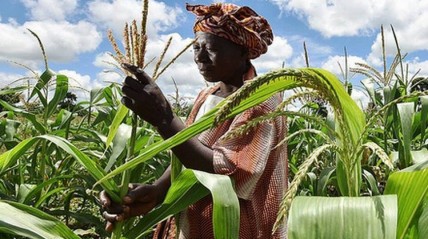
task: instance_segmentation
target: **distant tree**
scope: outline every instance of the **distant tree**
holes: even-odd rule
[[[12,105],[17,103],[20,102],[21,95],[23,94],[19,93],[18,93],[14,92],[16,93],[4,94],[0,94],[0,99],[5,102]],[[0,112],[3,111],[3,107],[0,103]],[[9,87],[6,87],[1,89],[0,90],[5,90],[9,89]]]
[[[410,91],[412,92],[417,91],[427,91],[428,89],[428,77],[418,77],[412,80]]]
[[[66,109],[70,111],[71,111],[75,108],[77,100],[77,96],[73,93],[71,92],[67,92],[66,96],[63,101],[62,100],[59,104],[59,108],[62,109]]]

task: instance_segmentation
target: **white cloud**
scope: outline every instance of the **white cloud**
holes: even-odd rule
[[[275,36],[272,45],[269,46],[267,53],[252,61],[256,68],[259,73],[264,73],[268,71],[276,69],[281,68],[284,62],[291,58],[293,53],[293,49],[285,38],[280,36]]]
[[[114,60],[111,56],[111,53],[107,52],[103,52],[98,54],[97,54],[93,63],[96,66],[103,69],[111,70],[115,68],[113,64],[114,64]]]
[[[96,0],[88,3],[89,14],[92,21],[99,23],[108,29],[112,29],[116,36],[121,36],[126,22],[130,24],[133,20],[137,20],[138,27],[140,27],[141,13],[143,6],[142,1],[130,0],[115,0],[111,1],[101,0]],[[167,31],[176,27],[184,17],[182,7],[172,7],[167,5],[163,2],[153,1],[149,1],[149,10],[147,28],[147,35],[152,38],[156,38],[161,33]]]
[[[23,83],[20,79],[22,79],[26,76],[20,74],[10,73],[0,72],[0,89],[1,89],[7,86],[12,87],[16,86],[20,86],[24,85],[24,81]]]
[[[112,71],[102,71],[97,74],[97,78],[96,81],[103,85],[106,85],[110,83],[121,83],[124,78],[124,74],[123,76],[120,72]]]
[[[363,91],[358,89],[353,88],[352,92],[351,97],[357,104],[361,109],[366,109],[370,100],[369,96]]]
[[[426,13],[425,22],[418,24],[420,25],[410,24],[405,27],[401,28],[397,28],[393,25],[394,29],[400,49],[402,55],[416,51],[424,50],[427,51],[428,49],[428,44],[426,44],[428,41],[428,13]],[[387,57],[394,57],[397,53],[397,48],[392,30],[389,26],[384,28],[385,49]],[[380,32],[376,37],[376,41],[372,44],[371,49],[372,50],[368,58],[374,64],[378,65],[382,64],[382,38]],[[428,12],[428,6],[426,10]],[[423,20],[421,19],[415,19],[418,20]]]
[[[411,0],[407,1],[393,0],[369,0],[365,1],[355,0],[342,1],[334,0],[324,1],[310,0],[306,1],[290,0],[272,0],[270,1],[279,6],[282,11],[286,10],[294,12],[307,20],[311,28],[317,30],[324,35],[328,37],[335,36],[353,36],[368,32],[377,31],[381,24],[387,25],[392,24],[400,28],[408,27],[410,25],[418,26],[417,23],[426,23],[422,20],[428,17],[426,11],[428,7],[428,3],[423,0]]]
[[[334,36],[344,36],[355,35],[368,30],[372,30],[373,22],[370,17],[374,18],[376,15],[382,8],[382,1],[373,0],[367,1],[352,0],[344,1],[337,1],[333,0],[327,1],[307,0],[309,1],[287,0],[272,0],[270,1],[278,5],[282,11],[292,11],[306,20],[311,28],[316,30],[325,36],[329,37]]]
[[[31,19],[36,20],[55,20],[60,21],[65,20],[67,16],[75,11],[78,4],[77,0],[21,0],[25,7],[29,10],[31,15]]]
[[[58,71],[58,74],[62,74],[68,77],[69,81],[69,91],[75,93],[79,101],[85,100],[89,99],[89,94],[90,90],[97,88],[103,87],[107,86],[106,85],[100,82],[92,80],[90,76],[88,75],[82,75],[79,73],[75,71],[71,70],[64,70],[66,69]]]
[[[34,66],[34,62],[42,62],[43,58],[39,44],[37,40],[27,29],[30,29],[38,35],[44,46],[49,61],[66,61],[74,59],[79,54],[95,50],[102,40],[101,36],[94,25],[85,21],[81,21],[75,24],[65,22],[43,21],[30,21],[18,26],[14,22],[4,23],[0,23],[0,32],[2,32],[2,36],[0,39],[0,60],[13,60],[25,64],[27,63]]]
[[[419,58],[416,58],[412,60],[407,62],[409,66],[409,72],[410,76],[412,76],[418,72],[418,76],[428,77],[428,61],[420,61]]]
[[[328,57],[326,61],[322,64],[321,68],[325,69],[331,72],[336,75],[339,79],[343,79],[346,69],[345,62],[346,60],[344,56],[340,56],[337,55]],[[348,74],[348,80],[355,74],[351,72],[348,69],[356,67],[355,63],[363,63],[367,64],[365,60],[363,58],[356,56],[348,56],[347,58]]]
[[[101,42],[101,35],[97,30],[95,25],[86,21],[80,21],[76,24],[72,24],[67,22],[29,22],[25,24],[26,27],[31,29],[37,33],[45,46],[49,58],[60,60],[70,60],[76,57],[77,54],[88,52],[95,50]]]
[[[343,56],[331,56],[322,64],[321,68],[329,71],[335,75],[343,82],[345,78],[346,67],[345,60],[347,60],[347,64],[348,70],[347,75],[347,79],[353,86],[351,97],[357,104],[361,108],[363,109],[367,107],[369,100],[368,95],[360,88],[361,83],[355,81],[359,81],[363,76],[362,76],[350,71],[351,67],[352,69],[358,66],[354,63],[361,63],[368,64],[363,58],[356,56],[348,56],[347,59]],[[358,79],[354,78],[358,75]]]
[[[365,1],[357,0],[349,0],[345,1],[333,0],[324,1],[312,0],[305,1],[291,0],[269,0],[275,4],[283,11],[289,11],[293,12],[308,22],[309,26],[326,37],[354,36],[369,35],[379,32],[381,25],[385,26],[386,47],[388,55],[395,55],[396,50],[394,40],[389,27],[391,24],[396,32],[402,53],[408,53],[420,50],[428,50],[428,16],[428,1],[422,0],[411,0],[407,1],[395,0],[369,0]],[[378,65],[382,49],[381,50],[380,32],[372,46],[372,52],[368,58],[370,62]]]
[[[320,65],[325,59],[325,57],[331,55],[332,51],[333,51],[331,47],[326,45],[323,45],[307,37],[303,37],[298,35],[294,35],[292,36],[287,36],[287,42],[292,46],[293,50],[294,48],[292,57],[288,59],[285,63],[285,67],[306,67],[306,62],[304,48],[303,43],[305,43],[308,55],[309,65],[312,67],[320,67]]]
[[[296,56],[296,54],[289,62],[285,67],[293,67],[295,68],[306,67],[306,64],[304,52],[300,54]]]

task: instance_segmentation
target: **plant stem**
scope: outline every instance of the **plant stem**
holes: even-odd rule
[[[132,119],[132,125],[131,136],[129,146],[127,151],[127,155],[126,162],[130,160],[133,157],[134,153],[135,144],[136,138],[136,131],[138,124],[138,116],[135,114],[133,114]],[[131,175],[131,170],[126,170],[122,175],[121,185],[119,195],[121,199],[127,194]],[[112,234],[112,239],[118,239],[122,238],[122,229],[125,223],[125,221],[121,221],[116,223],[114,230]]]

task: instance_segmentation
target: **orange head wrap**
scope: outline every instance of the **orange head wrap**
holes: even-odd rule
[[[197,17],[195,24],[193,29],[195,33],[199,31],[210,33],[227,39],[239,45],[246,47],[249,51],[249,58],[253,59],[267,52],[268,45],[272,44],[273,38],[272,30],[266,19],[259,15],[250,8],[246,6],[240,7],[234,4],[220,3],[216,3],[208,6],[202,5],[186,5],[186,9],[194,13]]]

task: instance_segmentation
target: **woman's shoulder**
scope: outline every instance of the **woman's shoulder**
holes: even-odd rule
[[[283,101],[283,97],[281,93],[277,93],[266,100],[257,105],[258,106],[253,107],[254,110],[269,112],[271,112],[277,109],[277,108],[281,103]]]

